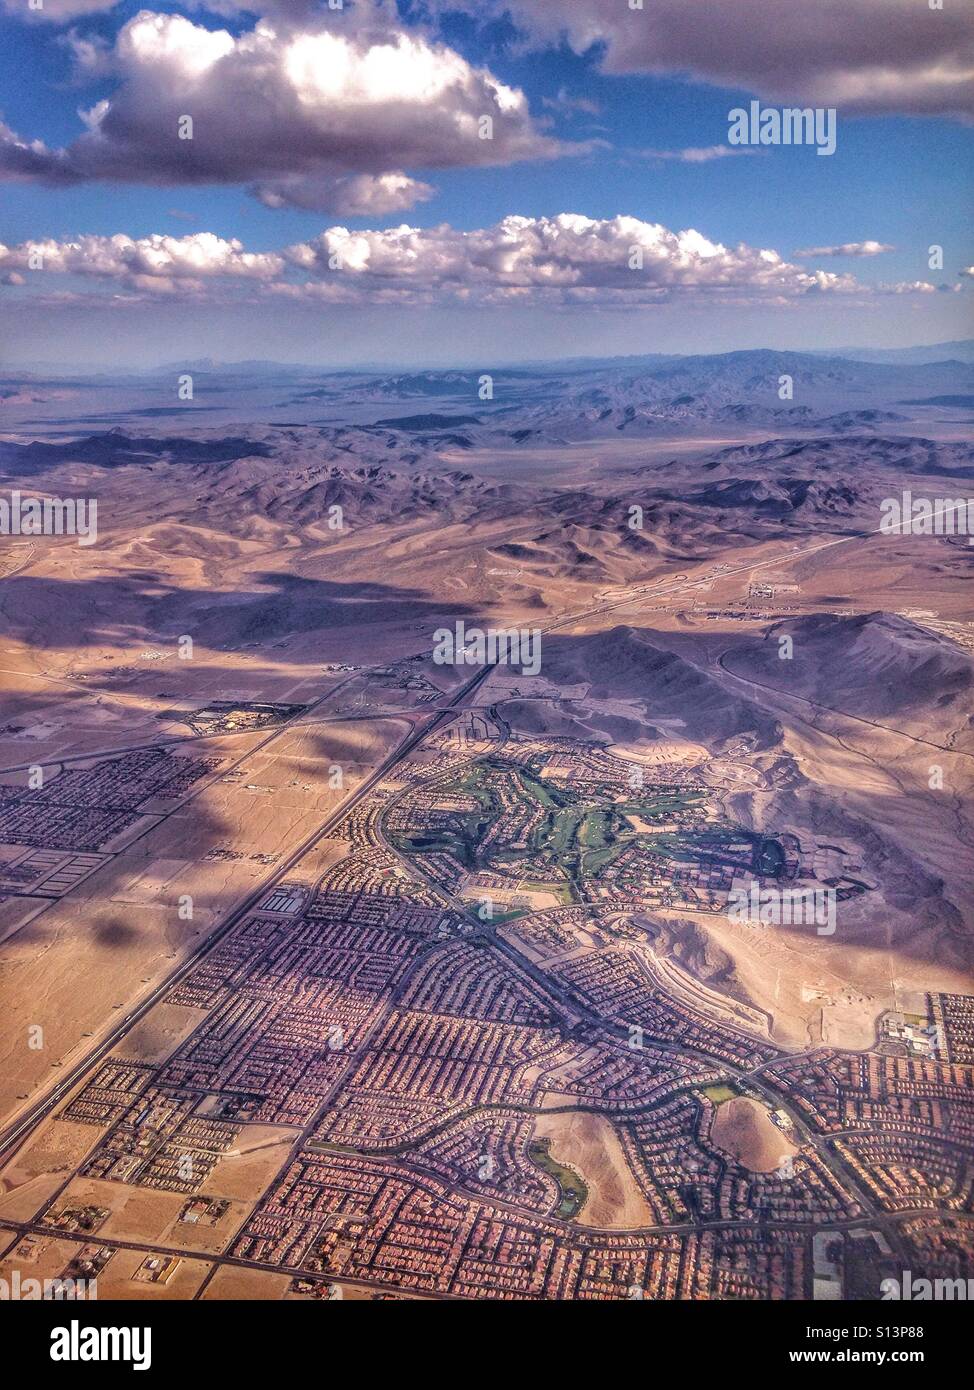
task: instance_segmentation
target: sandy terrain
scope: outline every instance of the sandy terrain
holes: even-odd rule
[[[186,1036],[205,1018],[207,1010],[160,1002],[128,1032],[112,1051],[112,1056],[122,1059],[156,1064],[166,1059]]]
[[[926,492],[971,469],[970,448],[951,441],[827,433],[779,440],[765,427],[720,430],[701,421],[690,437],[625,436],[615,423],[575,440],[560,405],[530,422],[539,432],[530,447],[475,435],[469,449],[380,431],[337,443],[325,430],[258,428],[217,465],[195,439],[160,444],[164,485],[112,435],[75,459],[67,442],[43,457],[51,490],[97,487],[107,522],[98,548],[38,546],[0,576],[0,801],[23,794],[30,766],[43,761],[48,787],[63,765],[85,776],[114,751],[169,747],[176,757],[220,760],[176,799],[148,795],[87,875],[43,899],[15,878],[0,895],[0,1124],[69,1073],[319,829],[342,800],[472,671],[431,662],[432,631],[454,621],[543,629],[542,673],[533,678],[500,666],[443,740],[457,760],[559,740],[559,771],[541,778],[554,795],[575,785],[573,758],[610,749],[654,777],[692,780],[706,792],[706,814],[760,837],[785,837],[807,881],[853,885],[836,906],[836,930],[737,924],[704,896],[673,909],[695,936],[668,935],[666,967],[646,988],[684,978],[682,1001],[733,1000],[708,1023],[768,1015],[772,1040],[788,1048],[873,1046],[879,1016],[918,992],[974,993],[970,917],[974,894],[974,755],[969,548],[868,535],[891,478]],[[191,1297],[284,1162],[297,1131],[246,1124],[201,1189],[232,1204],[215,1227],[178,1223],[184,1195],[75,1177],[55,1207],[93,1202],[111,1211],[102,1233],[140,1245],[113,1257],[99,1286],[122,1297]],[[586,1064],[587,1037],[544,1095],[534,1132],[588,1187],[578,1225],[624,1231],[652,1222],[610,1120],[578,1110],[570,1078]],[[101,1131],[47,1120],[4,1173],[0,1218],[27,1219],[74,1171]],[[711,1138],[736,1164],[769,1173],[793,1147],[758,1102],[741,1096],[717,1106]],[[159,1002],[113,1049],[119,1057],[158,1064],[200,1023],[205,1011]],[[212,701],[307,705],[291,724],[200,735],[191,726]],[[287,1277],[222,1267],[206,1288],[206,1298],[283,1298]],[[321,839],[285,877],[309,888],[350,852],[350,840]],[[146,1244],[192,1251],[166,1286],[132,1284]],[[590,952],[597,940],[579,927],[569,949],[523,952],[546,967]],[[639,843],[675,830],[672,805],[657,822],[629,814]],[[33,1259],[63,1268],[72,1242],[48,1240]],[[429,747],[397,771],[396,789],[435,761]],[[619,922],[658,914],[633,895],[619,902]],[[645,504],[649,525],[636,535],[624,523],[629,503]],[[348,526],[330,535],[321,520],[338,497]],[[555,906],[555,894],[512,889],[535,909]],[[15,863],[14,845],[0,839],[0,867]],[[177,654],[182,635],[193,636],[192,659]],[[780,638],[794,642],[792,658],[779,660]]]
[[[21,1281],[28,1279],[53,1279],[60,1275],[77,1251],[78,1246],[75,1241],[30,1234],[21,1237],[15,1246],[0,1262],[0,1276],[9,1281],[15,1270],[19,1270]],[[1,1232],[5,1245],[9,1233],[5,1230]]]
[[[278,1127],[249,1124],[243,1127],[234,1148],[220,1158],[212,1172],[200,1187],[201,1194],[254,1201],[285,1162],[296,1136],[295,1131]]]
[[[723,1102],[717,1106],[710,1134],[711,1141],[738,1163],[753,1172],[767,1173],[778,1169],[787,1157],[793,1157],[798,1151],[796,1145],[775,1125],[767,1108],[750,1097],[739,1096]]]
[[[15,1219],[27,1220],[47,1198],[52,1195],[103,1134],[99,1127],[55,1119],[42,1125],[20,1149],[15,1158],[6,1168],[0,1181],[0,1213]]]
[[[230,1266],[222,1266],[218,1268],[201,1296],[201,1301],[274,1301],[284,1298],[291,1281],[290,1276]]]
[[[99,1299],[124,1301],[143,1300],[186,1301],[194,1297],[210,1269],[209,1263],[195,1259],[181,1259],[166,1282],[148,1282],[142,1279],[137,1280],[133,1277],[147,1259],[159,1259],[164,1265],[167,1257],[153,1255],[152,1251],[123,1249],[116,1252],[97,1279]]]
[[[166,1281],[153,1283],[133,1277],[147,1259],[158,1258],[165,1264],[165,1257],[154,1257],[150,1251],[123,1249],[116,1251],[97,1275],[97,1295],[99,1300],[191,1300],[211,1267],[207,1263],[193,1259],[181,1259]],[[28,1279],[58,1279],[82,1247],[79,1242],[43,1236],[29,1236],[22,1239],[11,1253],[0,1262],[0,1277],[9,1280],[15,1271],[19,1271],[21,1283]],[[74,1306],[80,1315],[85,1304],[80,1302]],[[88,1246],[98,1246],[95,1238]]]
[[[237,779],[226,782],[224,770],[199,793],[81,883],[69,896],[53,902],[6,941],[0,965],[0,1111],[10,1114],[19,1096],[27,1096],[91,1046],[91,1038],[108,1024],[114,1024],[220,922],[226,913],[272,873],[275,865],[315,829],[367,769],[383,758],[405,731],[400,721],[378,721],[284,732],[266,750],[244,761]],[[238,758],[240,741],[230,753],[230,739],[215,739],[193,747],[198,755]],[[142,1035],[154,1057],[170,1025],[153,1018]],[[330,766],[349,768],[345,790],[328,787]],[[43,1028],[43,1049],[27,1047],[28,1027]],[[179,898],[191,896],[194,916],[190,922],[179,916]],[[229,851],[238,858],[206,860],[213,851]],[[270,864],[259,861],[259,855],[276,856]],[[129,1056],[138,1043],[128,1039]]]
[[[550,1139],[549,1153],[555,1161],[571,1168],[582,1176],[588,1190],[588,1197],[576,1218],[580,1225],[600,1228],[624,1230],[652,1224],[652,1216],[637,1187],[614,1128],[604,1117],[579,1111],[539,1116],[535,1121],[534,1132],[536,1137]]]

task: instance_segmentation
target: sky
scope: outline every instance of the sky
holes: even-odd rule
[[[458,0],[245,0],[142,7],[125,0],[0,0],[0,361],[6,370],[47,362],[75,370],[146,367],[173,360],[265,358],[339,366],[371,361],[447,365],[646,352],[712,352],[744,347],[894,347],[974,336],[974,3],[970,0]],[[808,142],[780,143],[782,109],[805,109],[819,120],[795,131]]]

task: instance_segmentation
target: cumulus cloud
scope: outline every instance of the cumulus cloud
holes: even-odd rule
[[[613,73],[686,73],[714,85],[751,91],[775,101],[792,101],[864,112],[969,115],[974,111],[974,31],[968,4],[947,2],[942,10],[933,10],[922,0],[815,0],[814,4],[772,0],[644,0],[643,9],[633,9],[620,0],[426,0],[431,9],[510,14],[535,40],[552,44],[563,38],[580,54],[601,45],[603,70]]]
[[[776,252],[744,246],[727,247],[691,230],[678,232],[632,217],[593,219],[572,213],[548,218],[509,216],[492,227],[463,232],[446,225],[424,230],[407,226],[378,231],[353,231],[337,226],[286,252],[292,263],[314,275],[328,274],[336,260],[350,277],[379,286],[396,280],[415,286],[453,289],[464,294],[477,290],[495,297],[522,297],[527,292],[555,292],[562,297],[588,297],[597,292],[658,296],[669,291],[746,289],[753,293],[792,294],[839,287],[842,277],[802,270],[783,261]]]
[[[356,25],[334,30],[290,21],[262,20],[238,37],[224,29],[210,30],[181,15],[142,11],[121,28],[112,52],[81,50],[81,61],[111,70],[118,83],[115,92],[81,115],[88,129],[63,151],[21,139],[6,127],[0,134],[0,175],[51,181],[104,180],[163,184],[246,183],[266,202],[318,208],[342,214],[391,212],[430,196],[430,186],[401,172],[408,167],[436,169],[554,157],[588,147],[560,143],[542,131],[531,117],[526,97],[447,47],[418,33]]]
[[[806,248],[795,250],[794,255],[799,258],[856,257],[871,257],[893,251],[895,247],[873,240],[840,244]]]
[[[63,153],[50,150],[41,140],[27,141],[22,139],[6,124],[0,119],[0,177],[11,179],[45,179],[67,183],[71,178]]]
[[[155,294],[193,293],[202,290],[205,280],[232,279],[269,282],[283,271],[285,259],[277,253],[249,253],[237,239],[226,240],[207,231],[176,238],[159,234],[136,239],[123,234],[109,236],[87,235],[68,242],[47,239],[25,242],[13,249],[0,245],[0,273],[65,274],[115,282],[125,288]]]
[[[276,208],[287,205],[344,216],[384,215],[405,210],[432,197],[436,191],[432,186],[397,171],[376,175],[351,175],[338,179],[302,177],[272,181],[256,186],[257,197],[267,206]]]
[[[865,295],[876,292],[849,276],[788,263],[775,250],[720,244],[691,229],[678,232],[631,216],[597,219],[567,213],[549,218],[510,216],[490,227],[463,231],[446,224],[424,229],[408,226],[361,231],[333,225],[316,237],[273,252],[247,253],[240,242],[201,232],[181,237],[84,236],[68,242],[28,242],[14,248],[0,247],[0,275],[52,272],[112,282],[131,293],[208,297],[210,286],[236,284],[241,292],[336,302],[430,302],[444,298],[488,304],[537,302],[631,308],[679,297],[783,304],[816,294]],[[932,286],[920,283],[879,287],[884,293],[930,292]]]

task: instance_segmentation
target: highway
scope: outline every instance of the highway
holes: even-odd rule
[[[353,789],[310,836],[302,842],[254,889],[234,908],[224,922],[170,973],[49,1091],[37,1100],[0,1134],[0,1164],[5,1163],[23,1140],[59,1103],[169,991],[190,973],[200,960],[259,903],[269,890],[287,878],[304,855],[326,837],[345,815],[397,766],[424,738],[462,706],[465,699],[479,688],[494,668],[485,665],[456,692],[449,704],[432,715],[427,723],[413,728],[387,758]]]
[[[323,840],[357,802],[363,798],[442,722],[453,715],[490,675],[495,666],[487,663],[445,703],[428,712],[420,707],[409,712],[412,716],[429,714],[428,723],[418,722],[393,752],[350,792],[324,822],[234,908],[225,921],[190,954],[58,1081],[57,1085],[34,1102],[0,1134],[0,1164],[7,1161],[17,1146],[114,1047],[132,1026],[141,1020],[210,950],[251,911],[269,890],[284,880],[309,850]],[[547,634],[589,618],[653,599],[692,590],[709,581],[710,575],[658,583],[642,581],[637,595],[560,616],[540,630]],[[856,540],[869,539],[880,531],[860,532],[777,553],[770,557],[725,569],[712,578],[720,579],[787,562]],[[285,727],[291,728],[309,713],[305,711],[303,716],[268,731],[268,738],[276,737]],[[391,711],[375,712],[372,718],[401,718]],[[98,756],[89,752],[76,758],[61,758],[60,763]],[[338,723],[357,716],[341,715],[334,720]]]

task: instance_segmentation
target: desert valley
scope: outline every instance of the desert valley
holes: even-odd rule
[[[974,1084],[974,617],[970,601],[974,500],[974,353],[962,342],[917,355],[755,352],[556,363],[492,371],[328,372],[269,364],[182,363],[128,380],[7,374],[0,459],[4,494],[95,500],[98,537],[7,535],[0,553],[0,1110],[0,1275],[94,1277],[106,1297],[867,1298],[898,1269],[963,1278],[972,1259]],[[933,498],[930,524],[890,527],[891,503]]]

